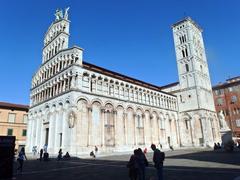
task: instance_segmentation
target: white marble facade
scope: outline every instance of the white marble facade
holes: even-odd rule
[[[128,151],[138,147],[150,147],[151,143],[157,144],[161,144],[163,148],[186,146],[191,146],[210,145],[218,138],[219,131],[216,117],[214,111],[206,111],[199,109],[187,113],[179,111],[178,95],[162,91],[161,87],[155,86],[102,68],[83,61],[82,59],[83,49],[76,46],[69,48],[68,45],[70,23],[67,12],[63,15],[56,13],[56,19],[51,25],[45,35],[43,52],[42,65],[34,75],[32,81],[28,127],[27,142],[27,151],[31,151],[33,146],[40,148],[47,144],[49,154],[56,154],[61,147],[65,153],[67,151],[74,155],[88,154],[96,145],[100,151],[109,151],[113,152],[120,151]],[[202,114],[208,114],[208,120],[202,118]]]

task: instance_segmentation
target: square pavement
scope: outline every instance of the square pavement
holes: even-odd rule
[[[57,180],[128,180],[128,170],[126,166],[127,162],[130,158],[130,154],[102,156],[95,159],[89,158],[82,159],[78,158],[72,158],[68,160],[57,161],[55,158],[47,162],[41,162],[37,160],[25,160],[22,174],[16,174],[16,162],[14,169],[14,179],[25,180],[44,180],[48,179]],[[240,151],[236,151],[231,153],[227,153],[222,151],[213,151],[209,149],[186,149],[184,150],[169,151],[165,152],[166,156],[164,164],[164,179],[167,180],[230,180],[236,180],[240,175]],[[152,152],[147,153],[147,158],[150,164],[146,169],[146,180],[152,180],[156,179],[156,173],[152,163]]]

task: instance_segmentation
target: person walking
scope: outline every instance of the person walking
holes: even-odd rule
[[[139,166],[139,172],[138,170],[139,174],[139,180],[145,180],[145,168],[148,166],[148,162],[144,153],[143,153],[141,148],[138,148],[137,153],[137,159]]]
[[[43,155],[43,149],[41,149],[40,152],[40,156],[39,160],[42,161]]]
[[[62,153],[63,155],[62,150],[60,147],[60,150],[59,150],[57,159],[58,161],[62,159]]]
[[[96,145],[95,147],[95,156],[96,156],[98,151],[98,147]]]
[[[22,173],[23,166],[24,160],[24,159],[27,160],[27,158],[25,152],[25,148],[23,147],[20,151],[18,155],[17,161],[19,165],[17,169],[17,172],[19,169],[20,173]]]
[[[154,167],[156,168],[157,172],[158,180],[163,180],[163,162],[165,159],[165,153],[160,151],[161,150],[157,149],[155,145],[153,144],[152,143],[151,148],[154,152],[153,157]]]

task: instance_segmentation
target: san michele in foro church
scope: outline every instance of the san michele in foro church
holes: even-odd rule
[[[171,146],[175,148],[187,147],[212,146],[221,140],[219,124],[219,119],[215,110],[211,84],[201,27],[189,17],[179,21],[172,25],[173,36],[178,70],[179,81],[162,87],[138,80],[127,76],[84,61],[83,56],[83,49],[77,46],[69,47],[70,22],[67,9],[63,10],[57,10],[54,19],[44,36],[42,55],[42,64],[33,76],[31,86],[29,119],[27,131],[27,143],[26,150],[30,153],[35,145],[39,149],[46,147],[49,154],[56,154],[61,147],[63,151],[75,156],[87,154],[97,146],[100,152],[116,152],[131,151],[135,148],[149,148],[152,143],[167,149]]]

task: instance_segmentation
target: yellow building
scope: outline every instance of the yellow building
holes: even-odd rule
[[[16,143],[15,149],[19,149],[21,147],[25,146],[26,142],[27,126],[27,121],[28,117],[27,115],[29,107],[30,106],[25,105],[13,104],[4,102],[0,102],[0,135],[7,136],[16,136],[16,140],[15,145]]]

